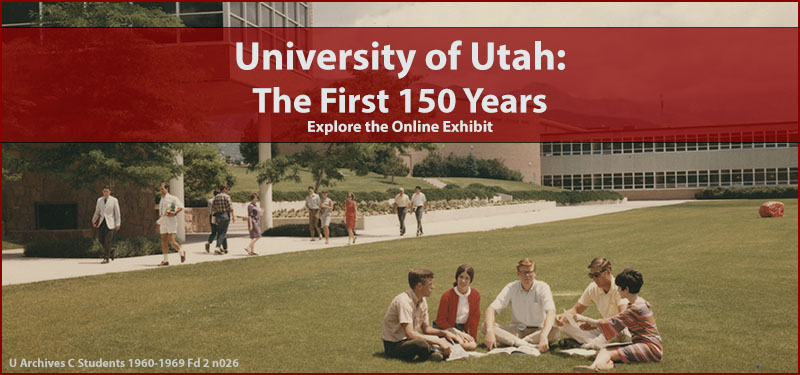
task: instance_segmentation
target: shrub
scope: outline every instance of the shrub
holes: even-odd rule
[[[592,201],[613,200],[624,199],[622,195],[614,191],[604,190],[592,190],[590,191],[516,191],[508,193],[515,199],[528,200],[541,200],[554,201],[560,204],[574,204]]]
[[[268,237],[309,237],[309,228],[308,224],[288,224],[270,228],[263,232],[263,236]],[[332,223],[329,227],[330,231],[330,237],[344,237],[348,236],[346,225],[342,223]]]
[[[24,256],[29,257],[60,258],[101,258],[105,255],[102,246],[95,238],[72,238],[67,239],[36,242],[25,245]],[[119,258],[158,254],[162,253],[159,240],[155,238],[141,237],[130,237],[116,240],[114,240],[112,246],[115,250],[115,256]]]
[[[444,158],[434,152],[421,162],[415,165],[413,169],[413,175],[416,177],[478,177],[482,178],[506,180],[521,181],[523,176],[520,172],[511,170],[506,166],[501,159],[477,159],[471,154],[465,157],[458,157],[452,154]]]
[[[761,199],[784,198],[798,198],[798,190],[796,186],[770,186],[768,187],[747,187],[711,188],[703,190],[695,195],[695,199]]]
[[[235,192],[229,193],[230,196],[232,201],[235,202],[243,203],[250,202],[250,194],[253,192],[242,191],[239,191]],[[207,200],[204,205],[202,206],[207,206]]]

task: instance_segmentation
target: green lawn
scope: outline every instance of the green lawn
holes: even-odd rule
[[[572,306],[588,282],[586,265],[595,256],[607,256],[617,272],[630,265],[643,273],[645,282],[640,295],[651,302],[664,343],[664,358],[660,364],[620,365],[617,372],[796,372],[798,365],[798,308],[797,200],[785,200],[787,216],[781,219],[762,219],[757,215],[760,201],[711,201],[630,211],[581,219],[485,232],[425,237],[339,248],[2,287],[2,331],[3,371],[51,371],[55,369],[9,368],[9,358],[64,360],[71,358],[104,359],[170,359],[177,358],[238,359],[239,368],[203,368],[199,371],[291,372],[570,372],[574,365],[590,363],[584,359],[565,358],[549,353],[537,358],[496,356],[444,363],[406,363],[385,358],[380,337],[382,318],[391,299],[407,288],[407,269],[423,266],[436,272],[434,296],[428,300],[432,316],[436,314],[440,294],[451,286],[455,270],[460,263],[470,263],[477,269],[473,286],[481,292],[484,310],[503,286],[516,278],[514,266],[518,259],[528,256],[538,263],[538,278],[551,284],[558,310]],[[198,371],[184,368],[128,369],[124,371]],[[505,310],[498,321],[508,321],[510,308]],[[269,238],[259,244],[268,247]],[[71,370],[102,371],[93,368]]]
[[[2,241],[2,250],[6,250],[19,249],[23,248],[23,245],[18,244],[10,242],[4,241]]]
[[[407,189],[412,189],[418,185],[424,188],[433,188],[433,186],[424,182],[421,178],[395,177],[395,184],[391,184],[391,178],[383,178],[383,176],[371,173],[366,176],[358,176],[354,173],[349,171],[345,171],[345,179],[342,181],[336,181],[334,185],[326,188],[337,190],[358,192],[383,191],[392,188],[403,187]],[[237,180],[236,184],[232,187],[232,192],[243,191],[258,191],[258,186],[255,173],[249,173],[245,167],[231,166],[230,170]],[[297,183],[290,181],[281,182],[273,186],[273,191],[305,191],[308,186],[314,186],[316,182],[308,171],[300,171],[301,182]]]

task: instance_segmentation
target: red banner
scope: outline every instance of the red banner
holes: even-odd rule
[[[680,138],[689,141],[760,141],[797,142],[798,60],[797,28],[360,28],[324,29],[2,29],[2,137],[4,142],[134,141],[275,142],[420,142],[659,141]]]

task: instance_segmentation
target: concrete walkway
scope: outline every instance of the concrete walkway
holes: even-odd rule
[[[641,208],[678,204],[687,201],[681,200],[667,201],[636,201],[617,204],[558,207],[551,205],[539,205],[526,212],[510,212],[508,206],[476,208],[480,215],[470,214],[468,218],[443,220],[424,221],[425,236],[444,234],[482,231],[592,216]],[[159,255],[117,259],[109,264],[101,264],[99,259],[25,258],[21,250],[2,251],[2,286],[40,281],[156,268],[163,256]],[[183,245],[187,252],[187,264],[245,258],[249,257],[243,249],[249,242],[247,234],[232,234],[229,240],[229,255],[206,254],[204,244],[207,235],[197,234],[187,236],[187,243]],[[333,238],[328,246],[322,241],[311,241],[307,238],[285,237],[264,237],[256,244],[256,252],[263,255],[347,246],[347,237]],[[416,223],[413,215],[406,215],[407,235],[399,237],[399,223],[389,220],[390,214],[385,218],[375,218],[371,220],[376,224],[361,232],[357,240],[358,244],[414,238]],[[180,266],[179,255],[172,252],[169,256],[171,267]]]

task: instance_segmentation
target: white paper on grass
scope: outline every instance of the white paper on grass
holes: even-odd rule
[[[472,351],[466,351],[460,344],[456,344],[451,347],[451,352],[446,361],[451,361],[456,360],[463,359],[467,358],[471,356],[476,357],[480,357],[485,356],[488,354]]]

